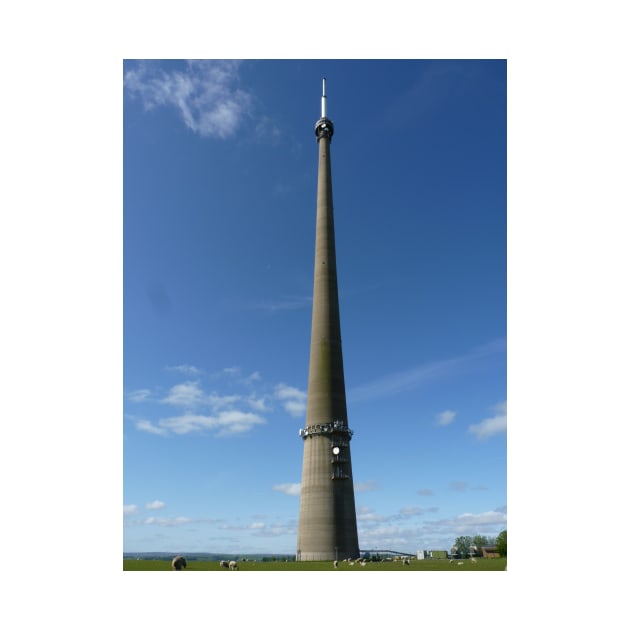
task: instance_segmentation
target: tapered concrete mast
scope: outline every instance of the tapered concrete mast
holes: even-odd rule
[[[359,551],[350,450],[351,431],[348,426],[342,353],[335,248],[330,153],[330,145],[334,130],[333,122],[327,117],[325,82],[323,78],[321,116],[314,126],[319,152],[313,305],[306,421],[306,427],[299,431],[304,443],[304,452],[296,560],[331,560],[358,557]]]

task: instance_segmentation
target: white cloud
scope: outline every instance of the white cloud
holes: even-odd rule
[[[508,522],[505,512],[491,511],[476,514],[470,513],[465,513],[450,519],[446,519],[433,523],[436,525],[447,526],[458,535],[463,534],[468,534],[472,531],[478,531],[481,526],[489,526],[504,525]]]
[[[126,395],[128,399],[134,402],[141,402],[145,401],[149,397],[151,393],[149,389],[140,389],[131,392]]]
[[[142,62],[125,74],[124,85],[132,97],[139,96],[147,110],[159,107],[174,107],[179,113],[186,126],[202,137],[216,137],[224,139],[234,134],[251,110],[252,100],[251,95],[238,87],[238,69],[240,62],[231,60],[201,60],[187,62],[186,67],[166,71],[154,62]]]
[[[135,514],[138,512],[138,506],[136,505],[131,504],[129,505],[124,505],[123,508],[123,513],[124,515]]]
[[[423,514],[428,510],[426,508],[416,507],[415,505],[411,507],[404,507],[400,509],[399,513],[401,517],[407,518]]]
[[[456,412],[451,410],[446,410],[436,415],[437,424],[441,426],[445,426],[452,423],[456,415]]]
[[[157,500],[156,500],[149,503],[145,504],[145,508],[151,510],[163,509],[165,507],[165,503],[161,501]]]
[[[237,410],[226,410],[214,415],[205,415],[189,413],[178,416],[158,420],[158,427],[152,426],[143,430],[150,430],[154,432],[163,431],[163,434],[171,433],[182,435],[194,432],[215,431],[218,436],[226,436],[238,434],[250,431],[256,424],[265,424],[265,420],[258,415]]]
[[[277,385],[274,391],[275,398],[281,400],[283,408],[293,417],[300,417],[306,412],[306,405],[307,393],[300,390],[282,383]]]
[[[220,428],[218,435],[224,436],[242,433],[250,431],[256,424],[265,424],[266,422],[263,418],[255,414],[235,410],[221,412],[218,416],[217,421]]]
[[[184,364],[185,365],[171,366],[167,366],[165,369],[169,371],[173,371],[194,376],[196,376],[202,373],[200,369],[193,366]]]
[[[242,397],[238,395],[221,396],[214,393],[206,394],[199,386],[198,382],[187,382],[185,383],[176,385],[171,388],[167,396],[161,400],[162,403],[169,404],[191,410],[204,406],[208,406],[214,411],[230,406],[234,403],[239,401]]]
[[[141,431],[157,435],[166,435],[167,431],[163,428],[157,427],[147,420],[141,420],[136,422],[136,428]]]
[[[238,395],[220,396],[214,393],[212,393],[207,397],[206,401],[211,407],[213,411],[215,411],[224,407],[229,406],[236,402],[240,401],[242,397]]]
[[[252,396],[247,401],[249,406],[256,411],[261,412],[268,411],[267,403],[267,398],[263,396],[262,398],[256,398]]]
[[[277,399],[283,400],[295,398],[300,399],[306,399],[306,393],[294,387],[289,386],[282,383],[277,385],[275,389],[275,395]]]
[[[290,496],[300,496],[301,488],[301,483],[284,483],[275,485],[274,485],[272,489],[279,492],[286,494]]]
[[[376,490],[379,487],[375,481],[368,481],[366,482],[355,482],[354,487],[354,492],[364,492]]]
[[[272,393],[266,393],[268,386],[263,383],[259,384],[262,378],[259,372],[255,371],[243,378],[240,367],[226,367],[220,373],[235,379],[230,381],[234,387],[241,386],[243,393],[239,394],[224,395],[214,392],[209,393],[204,390],[199,380],[192,380],[173,385],[158,402],[180,408],[173,415],[156,419],[139,419],[131,418],[138,430],[160,436],[183,435],[195,432],[213,432],[218,436],[228,436],[248,432],[258,424],[266,424],[266,419],[261,415],[272,410],[274,401],[279,401],[283,409],[293,417],[299,417],[305,414],[307,394],[299,389],[282,383],[275,386]],[[167,369],[178,372],[202,371],[189,365],[184,364]],[[264,390],[260,393],[255,393],[254,388]]]
[[[367,522],[381,522],[386,520],[384,516],[380,515],[375,512],[370,508],[366,507],[361,507],[357,512],[357,521],[362,523]]]
[[[175,518],[168,518],[148,517],[142,522],[146,525],[156,525],[164,527],[172,527],[176,526],[185,525],[193,521],[187,517],[180,516]]]
[[[470,490],[479,491],[484,491],[488,490],[487,486],[481,485],[472,485],[465,481],[454,481],[449,484],[452,491],[459,492],[466,492]]]
[[[283,407],[287,413],[293,417],[300,417],[304,415],[306,408],[306,403],[301,401],[295,400],[290,400],[283,403]]]
[[[424,488],[426,489],[421,489],[417,491],[417,495],[418,494],[422,496],[433,496],[434,494],[432,490],[428,489]]]
[[[161,402],[168,404],[190,408],[196,407],[204,402],[204,395],[197,382],[188,382],[182,384],[176,385],[171,388],[168,395]]]
[[[498,404],[493,408],[496,414],[492,417],[483,420],[477,424],[469,426],[468,431],[476,435],[478,439],[483,440],[497,434],[506,432],[507,428],[507,404],[506,401]]]
[[[469,489],[469,485],[467,482],[463,481],[454,481],[449,484],[450,488],[454,491],[459,492],[464,492],[468,490]]]

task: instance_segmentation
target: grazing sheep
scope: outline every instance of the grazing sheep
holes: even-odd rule
[[[355,562],[354,564],[354,561],[349,561],[349,565],[352,566],[354,566]]]
[[[459,566],[463,565],[465,563],[461,561],[458,561],[457,564]]]
[[[238,565],[236,561],[233,560],[229,562],[229,569],[232,570],[238,570]]]
[[[406,565],[410,565],[410,562],[408,558],[404,558],[406,559],[403,559],[403,564]]]
[[[179,571],[180,570],[187,567],[186,559],[182,556],[178,555],[173,558],[172,562],[172,566],[173,570]]]
[[[220,562],[220,567],[227,569],[229,566],[228,561],[223,560],[221,561]]]
[[[477,559],[473,557],[471,557],[471,563],[477,563]]]
[[[455,560],[451,559],[450,558],[449,563],[453,563],[454,561]]]
[[[336,559],[334,562],[333,560],[333,565],[336,570],[338,567],[338,562]]]

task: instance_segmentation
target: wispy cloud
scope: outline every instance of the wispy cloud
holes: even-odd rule
[[[486,491],[488,488],[482,485],[472,485],[465,481],[454,481],[449,484],[450,489],[455,492],[466,492],[471,490],[474,491]]]
[[[192,380],[174,385],[160,395],[147,389],[132,391],[134,402],[157,402],[178,409],[167,417],[150,418],[149,414],[155,414],[155,407],[142,414],[125,414],[126,418],[132,422],[139,431],[165,437],[193,433],[212,433],[219,437],[237,435],[250,431],[257,425],[266,424],[267,420],[262,414],[274,413],[274,403],[281,406],[282,410],[294,417],[303,416],[306,405],[306,393],[285,383],[274,385],[263,381],[260,371],[253,371],[244,377],[240,367],[229,367],[208,376],[212,380],[227,378],[230,387],[237,388],[238,393],[225,394],[205,391],[200,380]],[[183,363],[168,370],[180,373],[206,373],[200,369]]]
[[[140,420],[135,423],[136,428],[140,431],[145,432],[156,435],[164,436],[168,434],[167,430],[158,426],[155,426],[151,421],[147,420]]]
[[[371,508],[365,506],[360,508],[356,511],[357,521],[358,523],[373,522],[382,522],[386,520],[386,517],[378,514]]]
[[[256,382],[261,381],[262,377],[260,373],[257,371],[255,371],[243,380],[248,384],[250,384]]]
[[[374,481],[369,480],[365,482],[354,482],[354,488],[355,492],[366,492],[373,491],[378,489],[378,484]]]
[[[427,508],[403,507],[396,513],[388,515],[381,515],[368,508],[363,508],[357,511],[357,521],[360,539],[365,547],[411,550],[419,548],[432,549],[446,549],[450,547],[457,536],[474,534],[495,535],[506,526],[507,518],[505,513],[498,510],[478,513],[466,513],[438,520],[430,520],[426,517],[439,511],[438,507]]]
[[[123,508],[123,514],[125,515],[129,515],[138,513],[138,506],[133,504],[128,504],[130,505],[124,505]]]
[[[421,496],[433,496],[434,494],[432,490],[430,489],[428,489],[424,488],[426,489],[421,489],[417,491],[417,495],[418,494]]]
[[[194,408],[200,405],[204,402],[204,394],[202,390],[199,386],[198,382],[187,382],[173,386],[170,390],[168,394],[161,402],[168,404],[190,408]]]
[[[434,513],[438,511],[438,507],[433,507],[425,508],[417,506],[410,506],[401,508],[398,514],[391,517],[395,520],[402,519],[407,519],[421,516],[427,513]]]
[[[300,390],[294,387],[282,383],[276,386],[274,393],[275,398],[282,401],[282,405],[286,412],[295,417],[300,417],[305,413],[306,405],[307,393]]]
[[[248,404],[254,411],[261,412],[269,411],[269,408],[267,404],[268,400],[266,396],[259,398],[252,396],[247,399]]]
[[[206,394],[199,385],[199,382],[186,382],[172,387],[169,391],[168,395],[161,400],[162,403],[178,406],[190,410],[199,408],[204,406],[208,407],[214,411],[228,407],[241,400],[243,396],[237,395],[228,395],[222,396],[215,393]]]
[[[285,483],[279,484],[273,486],[272,490],[291,496],[299,496],[301,491],[301,483]]]
[[[167,366],[164,370],[171,371],[193,376],[197,376],[201,374],[202,370],[194,366],[185,364],[183,365],[171,366]]]
[[[128,393],[127,396],[128,399],[134,402],[143,402],[147,400],[151,394],[150,389],[140,389]]]
[[[389,396],[421,386],[432,379],[447,376],[457,370],[469,366],[478,360],[491,355],[506,352],[505,339],[500,339],[474,349],[468,353],[457,357],[428,363],[406,370],[387,375],[365,384],[353,388],[348,391],[348,399],[354,402],[374,399]]]
[[[471,531],[479,531],[482,526],[490,526],[503,525],[508,521],[505,512],[491,511],[476,514],[470,513],[465,513],[452,518],[435,521],[431,524],[447,527],[457,534],[470,534]]]
[[[269,299],[257,302],[254,304],[254,308],[266,311],[271,313],[279,311],[297,310],[310,307],[312,303],[312,296],[293,296],[274,299]]]
[[[163,502],[159,500],[155,500],[151,502],[146,504],[145,503],[145,508],[151,510],[155,510],[162,509],[167,505]]]
[[[171,434],[182,435],[197,432],[214,432],[220,437],[240,434],[250,431],[255,425],[266,424],[265,419],[256,414],[235,410],[226,410],[214,415],[206,415],[187,413],[182,415],[158,420],[155,424],[145,420],[142,425],[136,424],[138,429],[161,435],[167,435]]]
[[[162,107],[172,107],[178,111],[185,125],[194,132],[203,137],[214,137],[224,139],[233,135],[251,111],[253,100],[251,94],[238,86],[238,71],[241,62],[233,60],[196,60],[180,64],[171,63],[168,67],[153,61],[142,61],[126,72],[124,78],[124,86],[132,97],[139,97],[147,110]]]
[[[469,426],[468,431],[476,435],[479,440],[484,440],[494,435],[501,433],[505,433],[507,430],[507,404],[505,400],[504,402],[498,404],[493,408],[495,415],[491,417],[484,419],[480,423]]]
[[[144,520],[144,525],[155,525],[165,527],[172,527],[184,525],[191,523],[193,520],[187,517],[181,516],[173,518],[157,517],[149,517]]]
[[[437,415],[436,418],[437,424],[440,426],[445,426],[451,424],[456,416],[456,412],[451,410],[445,410]]]

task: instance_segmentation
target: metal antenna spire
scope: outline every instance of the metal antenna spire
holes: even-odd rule
[[[324,77],[322,81],[321,113],[321,116],[315,124],[315,133],[318,143],[320,138],[324,135],[329,139],[331,139],[334,132],[334,123],[327,117],[326,88],[326,78]]]

